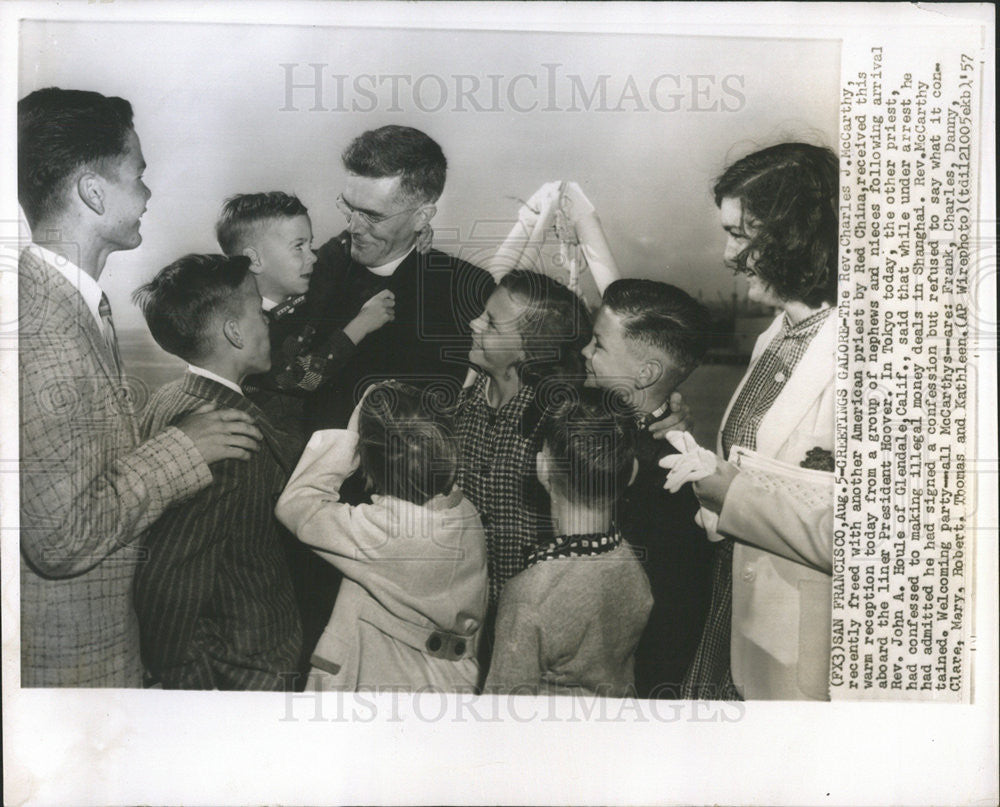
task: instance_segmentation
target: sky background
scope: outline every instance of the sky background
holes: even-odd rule
[[[333,202],[342,188],[341,150],[359,132],[390,123],[420,127],[441,144],[449,161],[448,181],[434,221],[437,247],[472,260],[491,254],[515,218],[518,205],[547,180],[576,180],[596,207],[622,275],[671,281],[709,301],[743,290],[721,264],[723,237],[710,191],[713,179],[728,163],[750,151],[789,138],[832,146],[836,140],[840,45],[838,41],[642,35],[403,30],[341,27],[24,21],[21,31],[20,96],[43,86],[89,89],[130,99],[148,167],[145,178],[153,193],[142,226],[144,243],[137,251],[113,253],[100,280],[111,299],[119,329],[142,327],[141,317],[129,300],[132,290],[183,253],[219,251],[212,230],[221,201],[232,193],[279,189],[296,193],[311,210],[317,247],[345,225]],[[289,111],[287,78],[304,85],[315,81],[313,64],[321,64],[320,112],[312,89],[293,89]],[[603,75],[607,96],[583,98],[599,86]]]

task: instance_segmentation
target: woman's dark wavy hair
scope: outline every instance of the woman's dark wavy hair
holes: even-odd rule
[[[544,381],[557,378],[573,382],[582,382],[585,377],[584,361],[581,352],[591,339],[592,325],[586,306],[575,293],[549,276],[528,270],[513,270],[502,277],[498,285],[527,306],[518,324],[526,359],[516,368],[522,383],[536,385]]]
[[[723,173],[714,186],[714,197],[718,207],[726,197],[741,201],[744,228],[753,233],[750,244],[736,259],[737,271],[746,272],[748,258],[754,259],[753,271],[769,284],[782,299],[804,302],[811,307],[836,302],[838,229],[838,159],[830,149],[803,143],[782,143],[753,153],[737,161]]]

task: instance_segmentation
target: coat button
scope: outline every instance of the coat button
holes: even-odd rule
[[[428,639],[426,645],[427,649],[432,653],[437,652],[441,649],[442,643],[441,635],[434,633]]]
[[[741,575],[743,581],[748,582],[752,582],[756,577],[756,573],[752,566],[751,567],[748,563],[744,568]]]

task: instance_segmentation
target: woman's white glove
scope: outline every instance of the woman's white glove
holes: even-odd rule
[[[666,438],[680,453],[667,455],[659,460],[659,466],[669,470],[664,486],[670,493],[676,493],[685,483],[698,481],[715,473],[717,466],[717,458],[715,453],[700,447],[689,432],[671,431],[667,433]]]
[[[699,446],[690,433],[673,430],[666,433],[666,439],[681,453],[666,455],[659,462],[660,466],[669,470],[664,486],[670,493],[675,493],[686,483],[699,481],[716,473],[718,464],[716,454]],[[702,506],[693,519],[704,530],[711,541],[721,540],[722,536],[717,533],[719,519],[717,514]]]

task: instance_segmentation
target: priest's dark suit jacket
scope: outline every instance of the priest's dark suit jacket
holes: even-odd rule
[[[376,275],[350,258],[350,238],[345,234],[319,248],[313,274],[318,292],[322,289],[325,300],[319,316],[329,329],[342,329],[374,294],[389,288],[395,295],[395,320],[365,337],[332,378],[307,399],[305,414],[310,429],[344,428],[355,405],[369,384],[391,378],[438,391],[441,403],[455,402],[468,368],[468,353],[471,341],[469,322],[480,314],[495,284],[489,273],[465,261],[433,249],[423,256],[414,249],[388,278]]]

